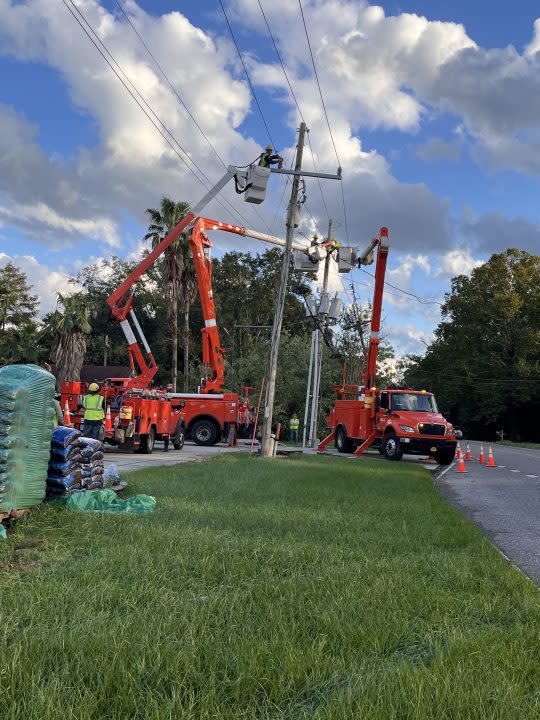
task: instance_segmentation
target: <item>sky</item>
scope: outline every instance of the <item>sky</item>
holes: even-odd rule
[[[357,0],[301,0],[328,118],[326,122],[297,0],[222,0],[255,93],[254,97],[218,0],[57,0],[0,0],[0,265],[12,260],[28,274],[45,312],[55,306],[56,292],[68,290],[67,279],[90,261],[98,263],[112,255],[134,258],[142,246],[148,207],[157,207],[162,195],[195,203],[223,173],[221,161],[243,166],[254,159],[271,139],[289,165],[293,157],[301,111],[308,125],[310,143],[304,155],[304,167],[334,174],[340,163],[344,182],[308,179],[299,232],[325,234],[330,215],[339,242],[363,247],[383,224],[390,229],[391,247],[384,305],[384,331],[399,353],[422,353],[440,319],[440,306],[455,274],[471,272],[494,253],[513,247],[540,254],[540,209],[537,201],[540,161],[540,9],[531,1],[400,0],[374,4]],[[205,213],[211,217],[279,235],[285,234],[284,178],[273,175],[265,204],[253,207],[227,187]],[[150,106],[155,123],[164,123],[172,148],[158,132],[82,30],[72,13],[96,33],[110,59]],[[347,302],[354,295],[364,303],[372,297],[372,278],[357,270],[331,280]],[[263,251],[262,243],[216,232],[212,238],[217,256],[227,250]],[[294,102],[260,8],[264,12],[299,107]]]

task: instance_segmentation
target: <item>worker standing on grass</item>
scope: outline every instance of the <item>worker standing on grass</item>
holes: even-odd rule
[[[104,398],[99,393],[99,386],[96,382],[89,384],[88,391],[83,400],[84,414],[83,435],[87,437],[98,439],[105,415],[103,407]]]
[[[298,442],[298,431],[300,422],[298,417],[296,413],[293,413],[290,419],[289,424],[289,437],[291,442],[296,443]]]
[[[268,145],[263,153],[259,157],[259,161],[258,165],[261,167],[269,167],[272,165],[277,165],[281,170],[283,162],[283,158],[278,154],[274,152],[272,145]]]

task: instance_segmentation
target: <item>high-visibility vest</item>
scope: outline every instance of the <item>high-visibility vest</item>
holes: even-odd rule
[[[84,415],[84,420],[95,421],[103,420],[105,416],[103,408],[103,396],[97,393],[93,394],[89,394],[84,397],[83,404],[85,410]]]
[[[300,421],[299,420],[298,418],[291,418],[290,421],[289,426],[291,430],[298,430]]]

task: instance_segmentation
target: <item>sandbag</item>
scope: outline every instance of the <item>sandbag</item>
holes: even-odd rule
[[[57,426],[54,430],[51,441],[56,448],[65,448],[79,440],[80,440],[82,434],[80,431],[73,428],[69,428],[64,426]]]
[[[40,503],[45,496],[47,469],[50,452],[50,445],[53,428],[55,379],[49,372],[35,365],[11,365],[0,368],[0,425],[10,430],[6,433],[2,433],[3,446],[0,450],[0,463],[4,466],[1,473],[5,479],[6,490],[2,497],[0,511],[28,508]]]

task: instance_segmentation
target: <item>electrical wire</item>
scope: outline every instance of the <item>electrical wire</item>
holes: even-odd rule
[[[227,170],[227,165],[217,150],[200,125],[196,118],[183,99],[152,52],[147,44],[132,22],[129,16],[126,12],[120,0],[115,0],[116,4],[122,13],[124,17],[149,55],[168,85],[178,101],[185,110],[223,167]],[[263,216],[253,205],[251,209],[258,218],[266,227],[271,232],[270,228]],[[247,223],[248,221],[240,214],[235,210],[233,211]],[[227,204],[232,208],[233,206],[226,200]]]
[[[126,20],[151,58],[173,93],[176,97],[178,101],[183,107],[207,143],[219,160],[225,169],[227,169],[227,165],[220,155],[211,141],[175,87],[170,80],[162,67],[127,14],[120,0],[114,0]]]
[[[228,17],[224,6],[222,0],[218,0],[227,25],[245,74],[252,94],[255,100],[262,121],[275,152],[276,150],[276,146],[273,140],[256,93],[246,66],[241,53]]]
[[[298,0],[298,2],[307,43],[316,81],[323,110],[328,128],[330,137],[338,164],[341,168],[341,163],[334,138],[326,106],[323,95],[318,73],[312,49],[304,13],[301,0]],[[348,224],[343,183],[341,180],[341,190],[344,218],[345,229],[347,244],[349,244]]]
[[[107,47],[98,36],[84,14],[75,4],[72,0],[61,0],[102,57],[118,79],[161,136],[200,184],[207,190],[214,184],[190,156],[170,130],[155,112],[151,106],[129,78]],[[247,220],[227,199],[222,200],[228,205],[232,212],[245,223],[249,224]],[[200,178],[187,161],[178,151],[174,144],[179,148],[189,161],[205,179],[206,183]],[[227,211],[224,204],[216,196],[215,201]],[[126,83],[130,85],[132,89]]]

